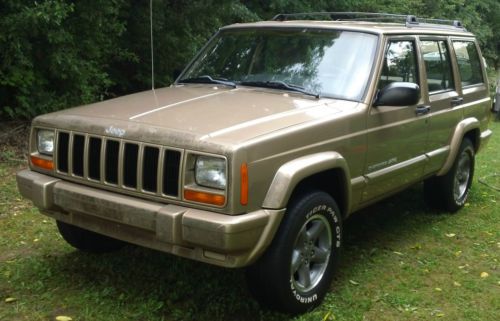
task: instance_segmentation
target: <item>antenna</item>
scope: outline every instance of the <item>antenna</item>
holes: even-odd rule
[[[151,82],[153,93],[155,89],[154,69],[154,53],[153,34],[153,0],[150,0],[150,34],[151,54]]]

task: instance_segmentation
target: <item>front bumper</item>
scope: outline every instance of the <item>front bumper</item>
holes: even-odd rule
[[[169,204],[157,203],[69,182],[29,170],[22,170],[17,175],[18,188],[21,194],[32,201],[44,214],[67,223],[121,240],[196,260],[227,267],[241,267],[252,263],[258,258],[270,243],[284,214],[284,210],[261,210],[241,215],[227,215]]]

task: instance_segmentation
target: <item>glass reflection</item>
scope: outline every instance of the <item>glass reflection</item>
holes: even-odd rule
[[[191,80],[208,81],[228,81],[242,85],[265,86],[266,82],[275,82],[275,84],[288,85],[322,96],[352,100],[360,100],[364,93],[373,63],[378,37],[371,34],[356,32],[332,30],[306,29],[267,29],[231,29],[220,32],[197,58],[179,82],[197,82]]]

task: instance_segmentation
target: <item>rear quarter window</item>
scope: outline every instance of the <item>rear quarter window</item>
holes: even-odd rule
[[[475,43],[472,41],[453,41],[453,45],[455,52],[456,57],[461,79],[461,83],[462,87],[483,83],[483,78],[480,60],[478,52]]]

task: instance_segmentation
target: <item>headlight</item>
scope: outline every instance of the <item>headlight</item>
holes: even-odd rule
[[[54,146],[54,131],[50,130],[47,130],[39,129],[37,133],[37,142],[38,152],[41,154],[51,155],[53,154]]]
[[[205,156],[198,156],[196,160],[195,169],[195,175],[196,183],[201,186],[218,189],[225,189],[226,185],[226,163],[225,159],[213,157]]]

